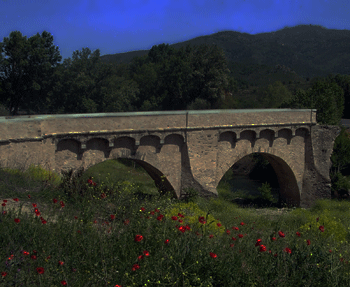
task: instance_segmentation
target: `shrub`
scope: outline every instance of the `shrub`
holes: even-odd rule
[[[61,179],[59,175],[51,171],[48,171],[44,169],[40,166],[36,166],[32,164],[25,172],[25,175],[30,178],[34,180],[37,180],[45,182],[51,182],[55,184],[59,184],[61,181]]]
[[[174,204],[169,208],[165,210],[165,215],[169,220],[173,216],[178,216],[179,213],[185,215],[185,218],[183,218],[185,224],[189,224],[193,226],[193,227],[197,229],[205,227],[206,232],[217,235],[225,233],[225,229],[222,225],[220,226],[217,225],[218,221],[208,212],[203,211],[197,204],[193,202],[187,203],[178,203]],[[199,220],[200,217],[204,217],[206,222],[205,224],[200,223]]]
[[[273,197],[270,184],[266,182],[267,183],[263,183],[261,187],[258,188],[258,189],[261,194],[262,198],[271,202],[276,203],[277,203],[277,200]]]
[[[323,210],[319,216],[314,214],[307,210],[296,209],[290,213],[293,214],[297,214],[307,219],[307,223],[300,226],[299,230],[302,232],[310,232],[313,237],[319,235],[325,239],[334,239],[338,243],[342,243],[346,241],[348,234],[346,227],[340,222],[340,219],[336,220],[333,216],[329,210]],[[323,232],[320,230],[320,226],[325,227]]]

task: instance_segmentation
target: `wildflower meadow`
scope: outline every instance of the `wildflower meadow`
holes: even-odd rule
[[[67,173],[60,177],[37,166],[24,171],[0,169],[0,243],[0,286],[202,286],[350,286],[349,249],[349,201],[318,200],[311,209],[291,208],[281,215],[273,213],[278,208],[265,208],[272,213],[263,215],[259,214],[256,208],[242,208],[233,203],[234,194],[219,185],[219,197],[208,199],[192,196],[180,201],[171,193],[159,194],[143,170],[133,168],[115,160],[111,160],[76,173]]]

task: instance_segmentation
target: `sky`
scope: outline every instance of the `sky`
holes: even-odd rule
[[[320,25],[328,29],[350,30],[350,0],[198,0],[59,0],[0,0],[0,42],[13,31],[19,31],[28,38],[44,31],[51,33],[63,59],[72,57],[73,52],[87,47],[92,51],[100,48],[101,55],[120,53],[138,50],[149,50],[155,45],[165,43],[170,45],[200,36],[208,35],[222,31],[234,31],[252,34],[271,32],[288,27],[304,24]]]

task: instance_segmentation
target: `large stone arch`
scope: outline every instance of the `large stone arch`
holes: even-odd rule
[[[285,203],[290,206],[300,206],[300,194],[301,192],[298,185],[297,180],[293,171],[289,165],[287,164],[285,160],[280,157],[266,152],[262,153],[256,152],[251,153],[243,155],[234,159],[228,164],[230,168],[235,164],[245,157],[255,153],[261,154],[265,159],[269,161],[275,172],[277,176],[280,189],[280,199],[281,203]],[[217,183],[218,184],[228,169],[225,170],[221,176]]]

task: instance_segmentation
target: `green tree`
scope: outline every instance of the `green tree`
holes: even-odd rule
[[[138,90],[137,85],[134,81],[125,79],[117,75],[117,66],[108,64],[101,63],[100,56],[100,52],[98,49],[93,52],[87,48],[83,48],[82,50],[73,52],[72,58],[65,59],[62,65],[59,66],[54,76],[56,80],[56,84],[53,88],[51,94],[52,103],[50,108],[58,113],[83,113],[106,112],[114,112],[129,111],[134,109],[133,103],[137,100]]]
[[[283,105],[284,107],[317,109],[317,122],[320,124],[339,125],[343,113],[344,107],[344,93],[343,89],[333,82],[328,82],[324,80],[320,80],[315,83],[312,88],[306,91],[299,89],[289,103]]]
[[[342,128],[341,132],[335,140],[334,144],[333,151],[331,158],[332,164],[333,162],[332,169],[337,172],[341,172],[350,165],[350,136],[348,132],[347,132],[345,128]]]
[[[271,85],[270,83],[263,93],[262,102],[263,107],[266,108],[279,108],[281,105],[283,103],[290,100],[292,98],[292,94],[280,81],[276,81]]]
[[[12,115],[16,115],[20,106],[24,108],[28,111],[31,109],[39,113],[47,108],[48,102],[48,93],[51,89],[52,85],[52,76],[59,62],[62,58],[57,47],[53,45],[53,38],[51,34],[45,31],[41,35],[38,33],[28,39],[18,31],[15,31],[10,34],[9,38],[5,37],[2,43],[0,43],[0,54],[5,54],[0,56],[0,81],[3,88],[0,100],[9,110]]]
[[[190,53],[190,61],[192,69],[192,72],[190,76],[190,92],[189,96],[190,102],[195,100],[198,97],[207,101],[211,104],[211,107],[215,107],[224,94],[224,90],[228,85],[228,75],[229,71],[224,53],[222,49],[215,45],[202,45],[198,47],[196,45],[192,52],[188,49]]]

